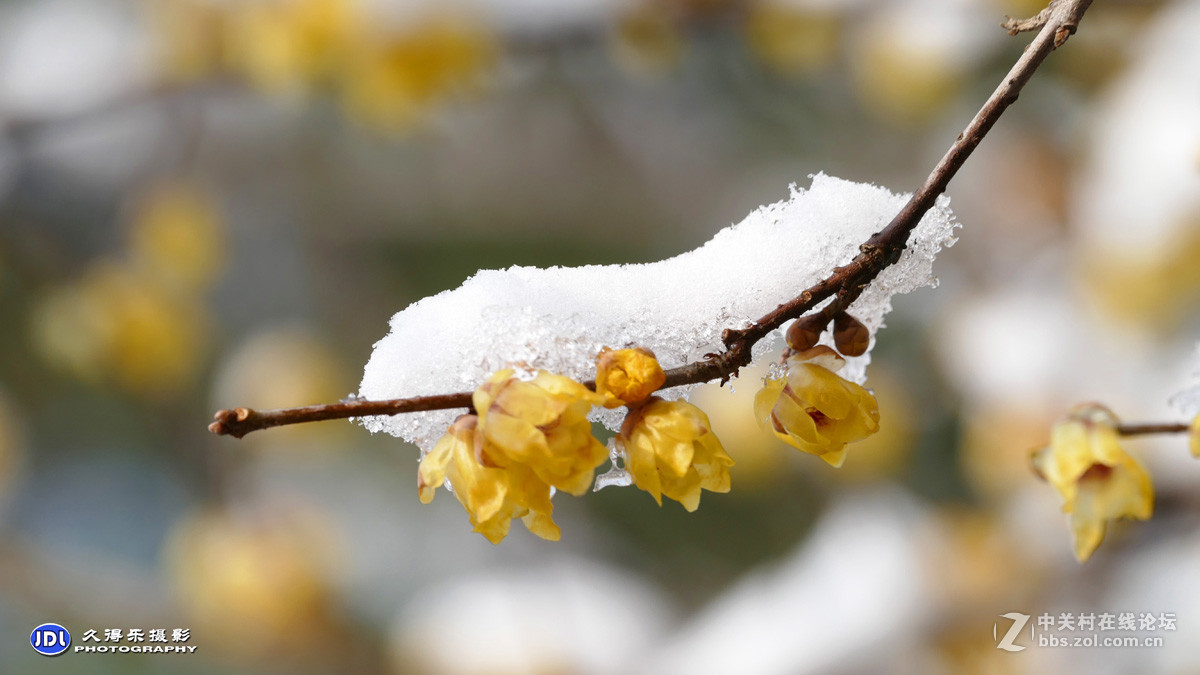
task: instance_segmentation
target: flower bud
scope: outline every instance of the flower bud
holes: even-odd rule
[[[605,397],[604,407],[613,408],[623,405],[636,405],[641,403],[662,386],[665,381],[665,374],[652,352],[646,349],[640,348],[613,350],[605,348],[598,355],[597,362],[596,393]]]
[[[796,352],[802,352],[815,346],[819,340],[827,325],[828,321],[821,312],[796,319],[786,331],[786,340],[789,347]]]
[[[867,351],[870,341],[870,332],[864,324],[855,318],[844,312],[840,312],[834,319],[834,344],[843,355],[854,357],[860,356]]]

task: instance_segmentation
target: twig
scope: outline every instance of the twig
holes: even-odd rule
[[[217,412],[208,430],[220,435],[229,435],[240,438],[251,431],[292,424],[375,415],[390,415],[402,413],[471,407],[471,392],[378,401],[358,400],[351,399],[336,403],[275,410],[259,411],[243,407]]]
[[[728,379],[751,361],[753,345],[789,320],[800,317],[833,295],[836,307],[829,315],[847,307],[882,270],[899,260],[911,233],[964,163],[1052,50],[1061,45],[1076,27],[1092,0],[1056,0],[1032,20],[1041,29],[1010,71],[904,207],[887,226],[860,246],[860,253],[846,265],[835,269],[831,275],[743,329],[728,329],[721,335],[725,351],[668,371],[664,388]],[[254,430],[290,424],[331,419],[469,407],[471,399],[470,392],[379,401],[354,400],[331,404],[259,412],[245,408],[219,411],[209,428],[213,433],[241,437]],[[1024,22],[1021,30],[1034,30],[1034,23]]]
[[[1122,423],[1116,427],[1118,434],[1122,436],[1129,436],[1159,434],[1186,433],[1190,431],[1191,427],[1188,423]]]
[[[1079,21],[1090,4],[1092,0],[1087,0],[1083,2],[1073,2],[1069,0],[1053,0],[1049,6],[1033,17],[1026,19],[1015,19],[1008,17],[1001,25],[1013,36],[1023,32],[1027,32],[1040,29],[1058,18],[1054,33],[1055,38],[1054,47],[1061,46],[1076,30]]]

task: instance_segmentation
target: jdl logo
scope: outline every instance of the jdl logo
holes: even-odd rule
[[[52,623],[44,623],[33,630],[30,637],[31,646],[42,655],[53,656],[63,653],[69,646],[71,641],[71,635],[66,628],[58,624]]]

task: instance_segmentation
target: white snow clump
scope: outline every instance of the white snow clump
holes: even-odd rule
[[[724,229],[699,248],[656,263],[542,269],[515,266],[505,270],[481,270],[458,287],[418,301],[391,317],[389,334],[375,344],[358,393],[361,398],[376,400],[474,390],[492,373],[503,368],[543,369],[582,381],[595,377],[594,357],[601,348],[645,347],[653,351],[666,370],[720,350],[723,329],[745,326],[822,279],[857,255],[859,245],[887,224],[908,200],[883,188],[816,174],[807,190],[792,186],[788,199],[756,209],[740,223]],[[899,262],[884,270],[849,309],[874,333],[881,327],[894,295],[937,283],[930,268],[938,251],[953,244],[956,224],[945,196],[921,220]],[[434,411],[364,418],[360,421],[372,432],[384,431],[416,444],[426,453],[461,411]],[[848,360],[842,376],[862,383],[870,352]],[[622,413],[596,409],[594,418],[616,430]],[[754,348],[756,361],[769,351],[776,359],[778,340],[766,339]],[[663,391],[664,397],[679,398],[691,386]]]

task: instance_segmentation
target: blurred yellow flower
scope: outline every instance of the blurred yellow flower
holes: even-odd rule
[[[1189,434],[1189,442],[1191,453],[1194,457],[1200,458],[1200,415],[1196,415],[1198,416],[1193,420]]]
[[[114,264],[100,264],[93,268],[84,278],[45,297],[35,310],[33,327],[36,344],[48,361],[91,383],[109,376],[131,391],[151,395],[175,392],[190,385],[198,367],[204,342],[206,317],[201,307],[187,297],[172,293],[143,272]]]
[[[1197,304],[1200,299],[1200,212],[1193,212],[1183,219],[1161,240],[1138,247],[1106,245],[1094,245],[1083,251],[1080,271],[1085,288],[1103,310],[1118,321],[1153,332],[1177,330],[1195,316]]]
[[[257,507],[247,510],[211,508],[187,516],[173,526],[164,551],[164,561],[182,608],[197,625],[195,630],[215,640],[219,646],[239,653],[268,653],[309,647],[330,633],[333,623],[331,578],[337,562],[336,539],[329,523],[313,512],[278,504],[267,509]]]
[[[663,495],[680,502],[689,513],[698,507],[702,489],[724,493],[730,490],[729,467],[734,464],[712,431],[708,418],[700,409],[685,401],[667,401],[654,396],[644,405],[630,412],[625,421],[618,439],[625,451],[629,470],[637,487],[651,494],[661,507]]]
[[[944,25],[921,22],[917,15],[898,2],[893,12],[877,12],[859,32],[852,48],[851,69],[852,82],[865,109],[883,121],[900,126],[914,126],[926,123],[945,107],[959,93],[975,50],[964,47],[958,31],[952,28],[953,21]]]
[[[421,461],[418,473],[419,500],[426,504],[432,501],[435,489],[449,479],[455,496],[466,510],[475,529],[495,545],[503,540],[509,531],[512,519],[521,518],[531,532],[544,539],[558,541],[561,532],[552,519],[551,489],[526,466],[515,462],[504,468],[486,465],[488,455],[481,450],[486,442],[477,432],[478,418],[474,415],[463,415],[457,419],[445,435]]]
[[[207,195],[195,187],[187,184],[178,183],[159,186],[148,195],[134,219],[130,239],[130,248],[134,261],[155,277],[173,288],[184,291],[202,291],[214,281],[224,262],[224,239],[220,218]]]
[[[626,11],[619,18],[609,40],[610,53],[615,62],[627,72],[633,75],[651,78],[662,76],[680,64],[686,51],[686,45],[683,34],[678,25],[679,18],[670,6],[656,0],[644,0]]]
[[[642,402],[661,387],[665,381],[665,374],[652,352],[641,348],[614,350],[605,348],[598,355],[597,362],[596,393],[605,398],[604,407],[613,408]]]
[[[79,284],[72,284],[55,289],[36,301],[33,311],[31,332],[34,346],[46,362],[52,366],[90,384],[98,384],[108,373],[110,336],[114,332],[113,323],[100,303],[96,302]]]
[[[330,79],[344,61],[346,51],[355,39],[354,30],[358,19],[355,0],[282,0],[271,2],[259,1],[234,5],[230,18],[227,51],[231,66],[242,72],[255,84],[269,90],[302,90]]]
[[[473,402],[479,418],[478,427],[484,441],[480,462],[505,468],[517,463],[526,465],[545,483],[576,496],[582,495],[592,485],[594,470],[609,457],[606,448],[593,437],[587,416],[593,405],[602,405],[604,398],[569,378],[540,370],[532,381],[520,380],[511,369],[496,372],[474,393]]]
[[[1139,463],[1120,447],[1116,416],[1104,406],[1091,403],[1078,406],[1052,430],[1050,445],[1036,452],[1032,459],[1035,470],[1058,491],[1064,501],[1063,511],[1069,513],[1074,539],[1075,555],[1080,562],[1086,561],[1104,539],[1109,521],[1122,517],[1147,520],[1153,513],[1154,489],[1150,477]]]
[[[788,358],[787,377],[769,379],[755,398],[755,414],[760,424],[773,430],[778,438],[802,451],[819,456],[832,466],[839,467],[845,460],[845,444],[868,437],[879,429],[879,413],[875,397],[861,386],[843,379],[834,373],[845,361],[827,346],[819,346]]]
[[[1012,400],[989,400],[982,405],[965,405],[960,413],[962,434],[958,440],[959,458],[965,479],[977,496],[991,504],[999,504],[1009,499],[1016,492],[1029,486],[1029,449],[1037,447],[1045,442],[1055,421],[1044,404],[1014,396]],[[893,417],[889,413],[889,426]]]
[[[369,125],[387,130],[403,131],[411,127],[435,104],[476,84],[486,67],[492,62],[495,48],[491,34],[480,25],[461,17],[434,17],[409,27],[399,34],[363,34],[355,41],[343,74],[345,102],[350,112]]]
[[[932,515],[933,534],[936,542],[921,546],[921,567],[940,601],[973,615],[969,608],[991,608],[1041,583],[1035,562],[1005,525],[1004,513],[953,504],[945,504],[936,508]]]
[[[748,43],[755,55],[769,66],[786,75],[795,75],[818,70],[828,66],[836,54],[842,23],[840,16],[828,7],[801,7],[780,2],[761,1],[754,3],[749,7],[745,30]]]
[[[212,377],[211,400],[218,407],[232,401],[258,410],[287,407],[292,405],[339,399],[353,387],[354,376],[330,344],[302,325],[265,327],[237,345],[231,345],[221,358]],[[341,453],[348,442],[347,437],[356,432],[348,425],[317,425],[289,425],[277,428],[272,434],[252,434],[243,439],[243,444],[256,450],[281,452],[293,456],[299,452]]]
[[[156,61],[163,76],[168,80],[185,81],[209,76],[223,65],[223,36],[227,15],[222,5],[206,0],[147,0],[142,3],[145,7],[156,44]]]

